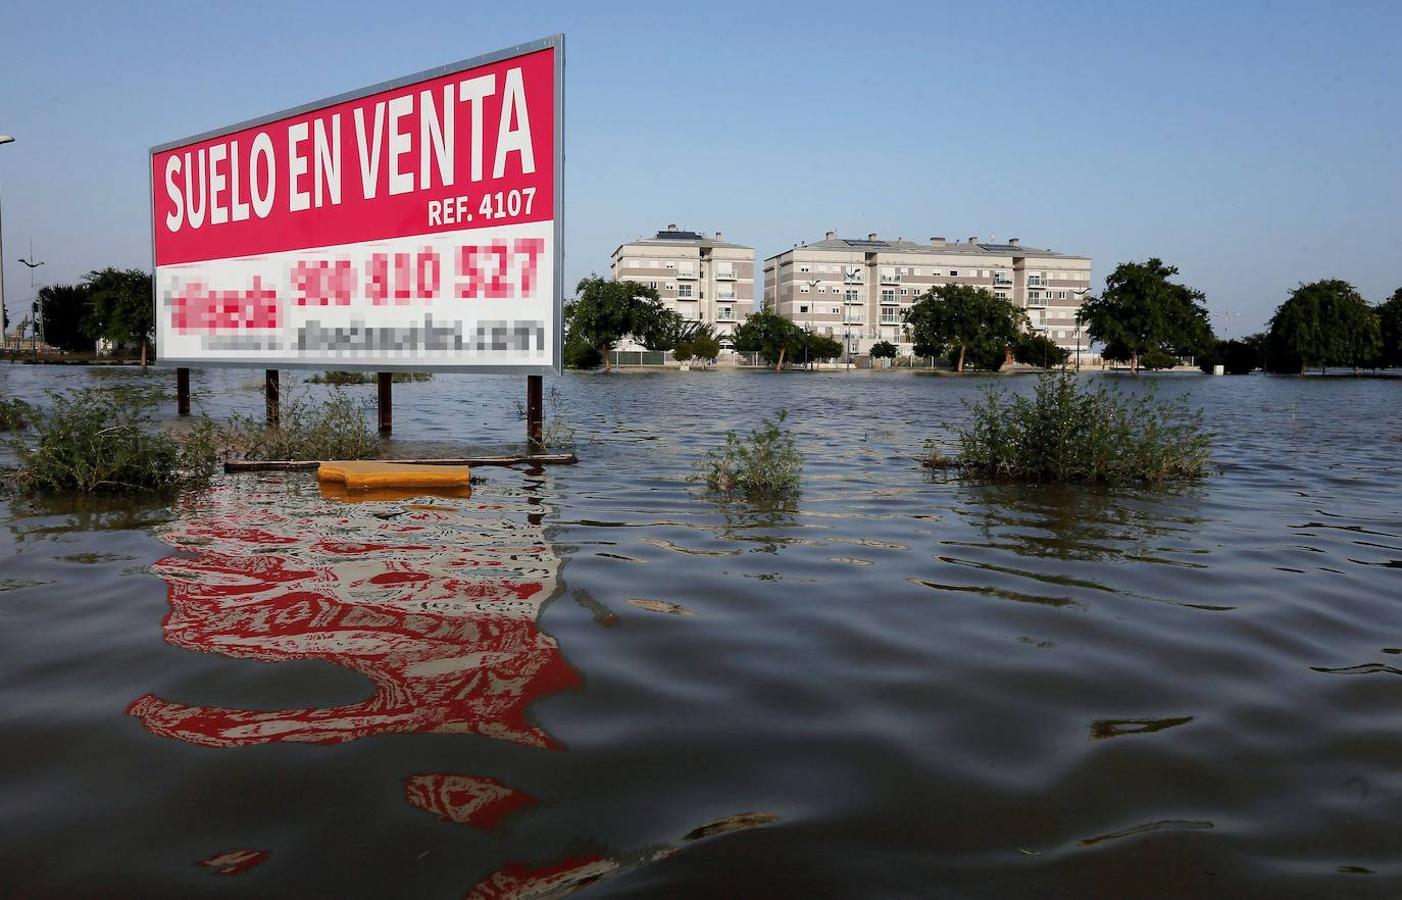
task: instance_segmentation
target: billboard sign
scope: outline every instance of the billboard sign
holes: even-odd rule
[[[412,369],[540,374],[560,371],[562,333],[563,37],[558,35],[153,148],[150,157],[154,279],[159,362],[177,366],[231,365],[383,370]]]

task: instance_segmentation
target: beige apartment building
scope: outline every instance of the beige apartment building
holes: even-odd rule
[[[677,311],[687,320],[711,324],[724,346],[737,325],[754,311],[756,258],[754,248],[723,240],[720,232],[707,236],[699,232],[681,230],[674,224],[651,236],[620,245],[612,254],[611,269],[615,281],[631,280],[655,288],[664,304]]]
[[[1086,338],[1075,322],[1077,310],[1090,287],[1091,258],[1024,246],[1015,237],[1002,243],[981,243],[976,236],[962,242],[936,237],[923,244],[898,238],[887,240],[870,233],[865,239],[842,238],[829,231],[823,240],[797,246],[767,259],[764,266],[764,306],[802,326],[845,343],[852,354],[867,353],[873,343],[883,340],[898,344],[903,355],[912,349],[901,314],[932,287],[945,284],[964,284],[983,287],[1025,309],[1033,328],[1085,360],[1091,358]]]

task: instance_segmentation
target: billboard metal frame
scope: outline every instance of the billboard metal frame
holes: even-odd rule
[[[342,103],[435,78],[548,49],[554,49],[554,199],[553,220],[554,242],[554,308],[556,328],[552,364],[546,365],[493,366],[391,364],[382,362],[311,362],[271,358],[258,361],[185,359],[165,358],[158,355],[153,365],[169,368],[230,368],[429,372],[526,375],[563,374],[564,209],[564,33],[556,34],[303,104],[227,126],[150,147],[147,154],[148,212],[150,219],[153,322],[157,321],[160,310],[157,296],[155,250],[156,223],[152,158],[158,153]]]

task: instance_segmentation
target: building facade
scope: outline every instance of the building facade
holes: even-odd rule
[[[669,225],[667,229],[619,246],[612,255],[611,272],[615,281],[635,281],[656,289],[664,305],[677,311],[685,320],[709,323],[726,346],[736,326],[755,310],[755,252],[753,248],[723,240],[720,231],[711,236]]]
[[[902,313],[932,287],[947,284],[966,284],[986,289],[1026,310],[1032,327],[1072,353],[1072,360],[1090,358],[1087,338],[1074,319],[1090,286],[1091,258],[1024,246],[1015,238],[1002,243],[981,243],[976,236],[961,242],[936,237],[923,244],[898,238],[885,241],[873,233],[862,239],[842,238],[829,231],[823,240],[797,246],[767,259],[764,265],[764,306],[803,327],[840,340],[853,355],[869,352],[871,345],[882,340],[896,344],[904,355],[912,350]]]

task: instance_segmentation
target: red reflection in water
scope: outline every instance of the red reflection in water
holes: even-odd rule
[[[317,658],[365,674],[375,689],[366,700],[346,706],[265,711],[176,703],[148,693],[127,709],[155,734],[214,748],[282,741],[334,743],[380,734],[408,732],[476,733],[540,748],[559,745],[525,718],[525,709],[534,698],[575,685],[579,678],[535,620],[553,591],[559,562],[537,526],[512,520],[505,507],[457,499],[426,505],[329,503],[314,494],[265,494],[228,485],[200,497],[197,506],[160,536],[179,551],[159,561],[154,570],[168,582],[170,610],[164,621],[165,640],[182,648],[268,662]]]
[[[503,817],[519,809],[536,804],[536,798],[508,787],[491,778],[442,773],[409,776],[405,781],[405,797],[411,805],[434,814],[443,821],[469,825],[484,829],[493,829]]]
[[[221,853],[200,861],[200,865],[205,867],[215,873],[225,875],[237,875],[245,872],[263,862],[269,855],[267,851],[245,849]]]

